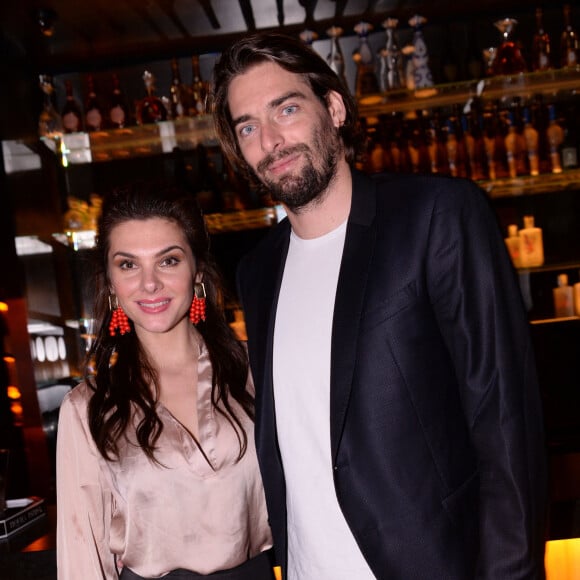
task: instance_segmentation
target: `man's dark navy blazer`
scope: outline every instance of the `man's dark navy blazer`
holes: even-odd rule
[[[494,214],[484,193],[467,180],[423,176],[367,176],[354,172],[353,195],[336,297],[332,334],[330,432],[335,491],[344,516],[376,578],[387,580],[503,580],[544,578],[543,553],[546,482],[542,414],[527,321],[517,281]],[[278,560],[285,571],[287,556],[285,481],[277,440],[272,377],[273,334],[277,301],[289,241],[290,223],[284,219],[239,266],[238,287],[246,319],[251,365],[257,392],[256,440]]]

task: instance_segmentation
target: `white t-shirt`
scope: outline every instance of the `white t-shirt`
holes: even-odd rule
[[[274,337],[273,371],[277,432],[286,481],[288,528],[288,580],[363,580],[375,578],[364,559],[339,507],[334,487],[330,442],[330,369],[331,333],[336,290],[346,231],[346,223],[320,238],[306,240],[298,238],[292,231],[277,310]]]

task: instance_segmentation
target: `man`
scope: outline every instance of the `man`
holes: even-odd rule
[[[278,35],[257,35],[242,40],[223,53],[215,68],[213,102],[216,125],[225,154],[286,208],[288,216],[240,265],[238,284],[246,319],[251,365],[257,391],[257,445],[278,561],[289,580],[365,579],[412,580],[543,579],[545,470],[542,416],[526,319],[517,284],[495,217],[483,193],[468,181],[434,177],[364,176],[351,168],[356,150],[356,106],[348,91],[317,54],[297,40]]]

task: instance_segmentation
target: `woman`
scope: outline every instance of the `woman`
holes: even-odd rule
[[[58,580],[108,580],[120,577],[124,580],[158,577],[188,579],[211,575],[211,579],[256,580],[273,578],[268,552],[271,539],[253,439],[253,395],[245,348],[234,338],[223,313],[220,277],[208,250],[208,238],[202,216],[192,196],[176,188],[136,185],[115,192],[104,200],[95,251],[95,318],[97,331],[83,383],[72,390],[61,406],[57,450]]]

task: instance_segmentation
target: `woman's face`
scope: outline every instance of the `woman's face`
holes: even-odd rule
[[[144,220],[131,220],[120,224],[111,229],[109,253],[107,257],[107,268],[112,291],[117,297],[119,304],[134,324],[137,334],[150,333],[167,333],[181,323],[188,323],[188,315],[193,295],[194,280],[198,277],[195,259],[185,236],[178,224],[173,221],[162,218],[151,218]]]

